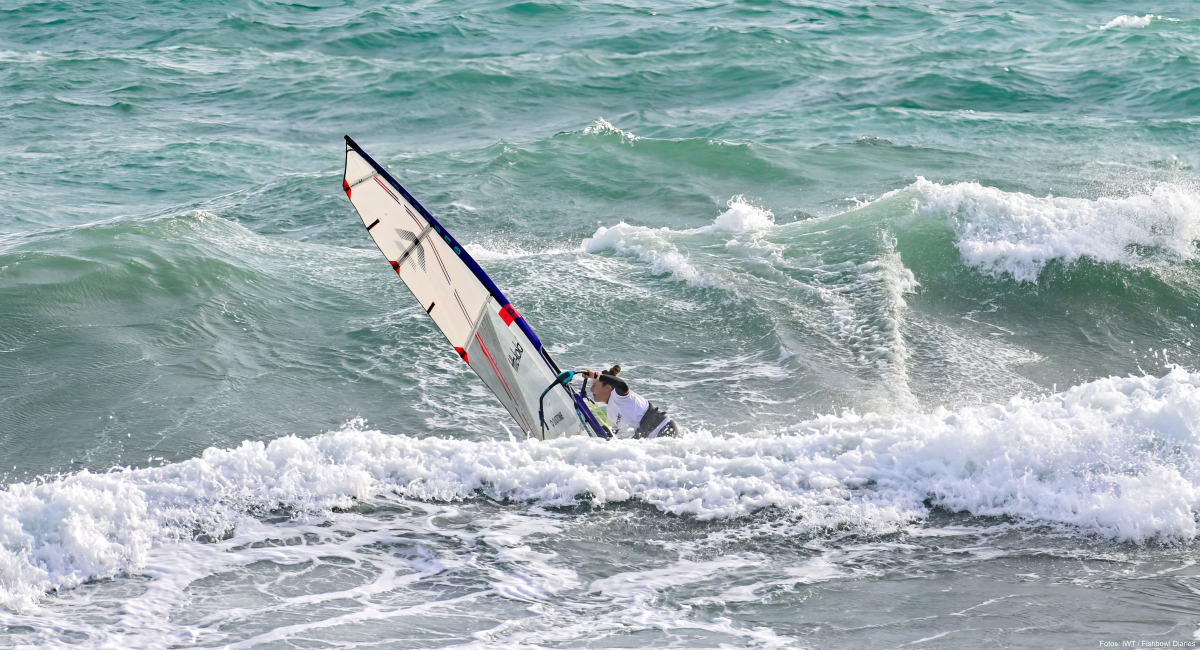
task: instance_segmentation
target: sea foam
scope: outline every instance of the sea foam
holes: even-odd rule
[[[742,195],[738,195],[731,198],[727,203],[727,210],[721,213],[710,225],[699,228],[698,232],[707,234],[720,233],[727,233],[738,234],[763,232],[775,225],[774,216],[771,211],[753,205]]]
[[[353,421],[341,430],[306,439],[289,436],[268,442],[246,442],[233,449],[209,449],[197,458],[161,467],[73,475],[7,486],[0,494],[0,606],[19,610],[31,607],[48,591],[76,586],[88,580],[139,571],[150,547],[167,543],[192,544],[197,536],[220,537],[270,511],[285,509],[294,517],[327,516],[330,510],[383,494],[428,501],[454,501],[485,494],[496,500],[566,507],[584,501],[596,506],[637,500],[670,514],[710,520],[741,517],[771,506],[783,510],[802,534],[849,528],[866,534],[902,531],[927,515],[929,504],[982,516],[1005,516],[1038,524],[1065,525],[1121,541],[1194,540],[1200,501],[1200,374],[1176,368],[1166,375],[1100,379],[1051,396],[1013,398],[1007,403],[898,416],[842,414],[815,418],[771,435],[729,436],[699,433],[680,440],[620,441],[574,438],[549,441],[478,441],[385,434]]]
[[[1158,16],[1151,14],[1147,14],[1143,16],[1122,15],[1112,19],[1100,29],[1127,28],[1142,28],[1146,27],[1151,23],[1153,19],[1162,19],[1162,16]]]
[[[620,255],[632,255],[649,264],[654,274],[669,274],[674,278],[695,286],[706,286],[711,283],[696,267],[689,263],[687,254],[682,252],[668,237],[673,233],[668,228],[654,229],[620,222],[613,227],[599,227],[592,237],[582,240],[581,249],[587,253],[599,253],[609,249]]]
[[[754,239],[774,226],[774,217],[771,211],[752,205],[742,194],[729,199],[725,210],[708,225],[693,229],[674,231],[667,228],[655,229],[621,222],[611,227],[601,227],[589,238],[582,240],[581,249],[587,253],[599,253],[609,249],[620,255],[631,255],[651,265],[652,273],[668,274],[693,286],[707,286],[714,283],[689,261],[688,256],[670,239],[674,236],[703,235],[742,235]]]
[[[617,135],[622,141],[632,143],[640,139],[640,137],[616,127],[602,118],[597,118],[594,122],[583,130],[583,135]]]
[[[956,234],[956,244],[965,263],[993,276],[1008,275],[1019,281],[1035,281],[1044,267],[1054,259],[1069,264],[1085,258],[1100,262],[1139,266],[1160,261],[1180,261],[1196,259],[1196,241],[1200,239],[1200,195],[1180,186],[1164,183],[1156,186],[1148,193],[1119,198],[1085,198],[1038,197],[968,182],[943,185],[918,177],[917,181],[900,192],[915,192],[915,213],[926,216],[947,217]]]

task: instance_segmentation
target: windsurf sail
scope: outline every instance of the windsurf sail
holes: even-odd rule
[[[580,434],[608,437],[579,393],[574,392],[530,326],[460,243],[383,167],[346,135],[346,157],[343,188],[379,249],[462,359],[482,379],[528,436],[544,439]]]

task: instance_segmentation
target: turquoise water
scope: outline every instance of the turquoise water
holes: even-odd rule
[[[0,647],[924,647],[1097,647],[1103,642],[1200,643],[1197,517],[1200,512],[1200,158],[1200,17],[1191,3],[1165,2],[1146,10],[1109,2],[904,4],[426,2],[397,6],[345,3],[7,2],[0,2],[0,554]],[[622,364],[632,384],[692,431],[686,440],[517,442],[502,407],[460,361],[374,248],[340,188],[345,134],[353,136],[461,239],[567,368]]]

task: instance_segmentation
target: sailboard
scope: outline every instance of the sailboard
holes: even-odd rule
[[[347,135],[343,189],[394,272],[400,277],[464,362],[478,375],[528,436],[543,439],[575,435],[609,436],[586,403],[584,392],[571,389],[572,372],[561,372],[531,327],[462,245],[400,183]]]

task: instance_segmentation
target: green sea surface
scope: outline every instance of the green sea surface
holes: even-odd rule
[[[1036,2],[893,3],[695,2],[40,2],[0,0],[0,643],[0,647],[525,648],[638,647],[1097,647],[1103,642],[1200,643],[1200,250],[1200,16],[1194,3]],[[347,133],[373,155],[466,245],[565,368],[623,366],[631,384],[691,431],[683,441],[526,441],[495,399],[457,356],[375,249],[340,187]]]

